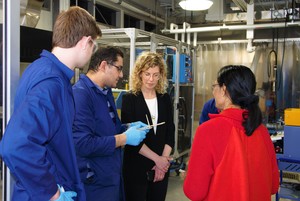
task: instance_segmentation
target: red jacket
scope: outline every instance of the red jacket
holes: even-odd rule
[[[194,201],[261,201],[271,201],[271,195],[277,192],[279,185],[279,176],[275,152],[270,136],[266,128],[261,124],[251,136],[246,136],[242,123],[243,119],[241,114],[246,110],[236,109],[225,109],[221,114],[210,115],[211,119],[200,126],[197,129],[193,143],[186,177],[183,188],[187,197]]]

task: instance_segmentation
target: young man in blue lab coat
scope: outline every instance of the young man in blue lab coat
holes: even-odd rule
[[[123,78],[123,53],[118,48],[112,47],[106,48],[101,48],[92,56],[87,74],[82,74],[79,80],[73,87],[74,98],[76,111],[73,127],[74,138],[80,175],[86,190],[87,201],[120,201],[124,200],[124,195],[122,173],[122,159],[121,146],[127,144],[137,146],[144,138],[149,129],[138,129],[147,125],[141,122],[137,122],[131,123],[128,129],[125,125],[122,125],[118,116],[111,88],[115,88],[120,78]]]
[[[96,47],[94,40],[101,35],[101,31],[97,25],[95,19],[84,9],[77,7],[72,7],[69,9],[59,14],[54,25],[52,43],[53,48],[51,53],[45,50],[41,53],[40,58],[35,61],[25,70],[16,93],[14,111],[8,124],[0,146],[0,153],[14,178],[17,182],[14,186],[12,198],[13,201],[36,201],[59,200],[57,201],[71,200],[86,201],[83,185],[80,180],[79,172],[77,167],[76,156],[72,135],[72,125],[75,113],[74,108],[74,104],[70,79],[74,76],[74,67],[82,67],[89,61],[92,54]]]

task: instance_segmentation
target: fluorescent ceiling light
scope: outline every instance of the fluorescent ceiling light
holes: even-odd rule
[[[214,3],[210,0],[183,0],[178,4],[183,8],[181,9],[193,11],[206,10],[210,8],[212,5]]]

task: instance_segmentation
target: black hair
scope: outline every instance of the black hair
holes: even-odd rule
[[[240,65],[229,65],[223,67],[219,70],[218,75],[217,81],[220,86],[225,85],[232,102],[235,105],[239,105],[242,109],[246,109],[248,111],[243,113],[243,119],[244,117],[243,126],[247,136],[251,136],[254,131],[262,122],[262,114],[260,109],[258,105],[259,97],[255,95],[256,85],[256,81],[255,76],[251,70],[248,67]]]
[[[101,47],[92,55],[89,66],[88,70],[91,70],[95,72],[98,70],[98,67],[102,61],[106,61],[107,63],[112,64],[118,60],[117,56],[118,57],[119,56],[123,58],[124,56],[123,52],[118,48],[116,47]]]

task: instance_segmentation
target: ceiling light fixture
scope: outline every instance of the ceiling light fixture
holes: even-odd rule
[[[182,9],[186,10],[195,11],[205,10],[209,9],[212,5],[213,4],[212,0],[182,0],[179,4],[182,8]]]

